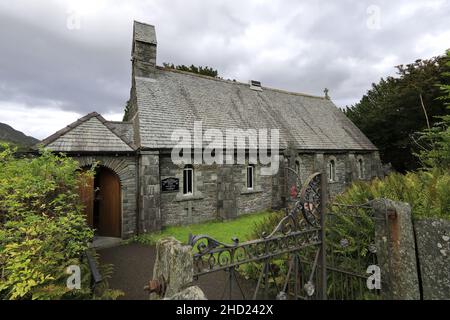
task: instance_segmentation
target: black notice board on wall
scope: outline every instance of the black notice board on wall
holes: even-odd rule
[[[178,178],[170,177],[161,180],[161,188],[162,192],[166,192],[179,191],[179,180]]]

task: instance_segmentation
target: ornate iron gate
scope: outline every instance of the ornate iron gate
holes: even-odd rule
[[[215,272],[224,271],[228,273],[228,284],[224,289],[229,289],[229,298],[231,298],[232,286],[237,285],[243,298],[276,298],[280,299],[295,298],[325,298],[326,292],[326,283],[324,233],[323,227],[325,206],[324,202],[322,176],[319,172],[309,178],[298,195],[294,204],[270,234],[263,234],[260,239],[240,243],[238,239],[234,239],[231,244],[222,243],[207,235],[190,236],[189,243],[193,248],[194,254],[194,277],[198,277]],[[244,292],[240,284],[242,280],[241,273],[249,272],[250,264],[258,273],[254,289],[250,296]],[[285,275],[281,281],[279,275],[282,268],[286,269]],[[305,253],[309,253],[306,259]]]
[[[375,218],[374,210],[370,202],[362,205],[346,205],[337,203],[333,203],[327,211],[326,223],[327,261],[327,274],[328,282],[327,295],[329,299],[351,300],[372,299],[381,299],[381,273],[378,284],[369,276],[378,269],[377,248],[375,241],[376,232],[375,224],[384,225],[385,219]]]
[[[243,299],[370,299],[379,299],[381,290],[370,290],[367,285],[367,267],[377,265],[373,208],[368,204],[356,206],[348,206],[335,203],[327,206],[326,177],[320,173],[314,173],[305,182],[298,193],[299,181],[287,177],[297,173],[288,167],[288,175],[285,171],[286,210],[284,215],[270,234],[262,234],[260,239],[244,242],[234,238],[231,243],[223,243],[208,235],[191,235],[188,242],[193,248],[195,279],[216,272],[226,272],[228,283],[224,284],[222,298],[231,298],[233,287],[238,289]],[[251,290],[244,290],[242,286],[243,281],[250,285]]]

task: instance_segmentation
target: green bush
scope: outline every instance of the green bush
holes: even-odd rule
[[[40,156],[29,158],[14,158],[14,150],[4,145],[0,156],[0,299],[40,299],[93,298],[100,296],[115,297],[115,293],[107,289],[100,293],[91,293],[89,287],[89,272],[86,262],[81,258],[93,237],[93,232],[87,225],[78,193],[81,174],[93,174],[93,172],[82,173],[78,171],[78,163],[73,159],[42,150]],[[73,264],[80,265],[84,274],[83,290],[68,290],[65,283],[68,276],[65,272],[66,267]]]
[[[438,121],[432,127],[419,133],[418,145],[422,148],[416,155],[425,168],[439,168],[448,171],[450,170],[450,84],[448,79],[450,79],[450,72],[443,72],[442,75],[446,81],[438,85],[442,92],[442,95],[436,99],[444,101],[447,111],[443,116],[436,117]],[[450,50],[446,50],[446,66],[450,68]]]
[[[412,213],[415,218],[431,217],[436,218],[450,219],[450,172],[437,169],[433,169],[426,171],[411,172],[404,175],[396,173],[391,174],[383,179],[375,179],[370,182],[356,182],[342,194],[335,197],[335,202],[351,205],[360,204],[378,198],[386,198],[398,201],[407,202],[412,206]]]
[[[450,219],[450,175],[448,171],[433,168],[425,171],[411,172],[404,174],[394,173],[382,179],[375,179],[370,182],[356,182],[342,194],[335,197],[334,202],[347,205],[359,205],[378,198],[386,198],[411,204],[413,218],[422,218],[426,217]],[[332,207],[333,214],[327,220],[326,240],[327,244],[327,257],[331,264],[345,270],[349,270],[364,275],[366,266],[374,263],[374,255],[369,252],[368,248],[373,245],[375,232],[373,219],[369,217],[370,213],[361,208],[351,211],[353,216],[349,216],[349,208],[336,206]],[[343,283],[338,275],[329,273],[328,285],[329,295],[340,297],[348,297],[349,291],[344,287],[351,281],[355,287],[361,286],[356,278],[346,279]],[[368,291],[362,291],[359,299],[377,299],[376,295]],[[345,247],[340,244],[343,239],[348,242]],[[352,289],[349,293],[354,294]]]

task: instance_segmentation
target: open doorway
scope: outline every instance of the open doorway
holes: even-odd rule
[[[80,189],[80,195],[84,205],[84,209],[89,226],[95,230],[95,235],[107,237],[121,237],[121,193],[120,180],[116,173],[106,167],[100,166],[96,170],[94,178],[89,180],[85,178]]]

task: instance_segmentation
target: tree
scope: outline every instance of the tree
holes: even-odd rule
[[[165,68],[178,70],[193,73],[207,76],[215,78],[219,77],[218,76],[218,71],[212,68],[207,66],[203,67],[202,66],[198,67],[193,65],[190,66],[180,65],[175,66],[173,63],[162,63]]]
[[[129,119],[129,112],[130,114],[131,104],[130,100],[131,99],[127,100],[124,110],[124,114],[122,122],[123,121],[128,121]]]
[[[442,116],[447,112],[443,100],[436,99],[442,94],[437,84],[445,81],[443,73],[450,71],[450,67],[446,65],[446,56],[440,56],[425,60],[418,60],[410,64],[397,66],[397,77],[382,78],[377,84],[372,84],[372,88],[365,94],[359,102],[343,111],[379,149],[382,162],[391,163],[396,170],[403,172],[420,168],[420,163],[413,153],[418,149],[412,135],[416,132],[423,130],[433,125],[438,121],[437,116]]]
[[[437,117],[438,121],[434,126],[425,130],[419,134],[418,145],[422,148],[417,155],[424,166],[428,168],[436,168],[450,171],[450,85],[448,80],[450,77],[450,72],[444,72],[443,76],[447,78],[447,82],[442,84],[439,86],[442,91],[442,95],[438,99],[445,103],[447,110],[447,114]],[[446,65],[450,68],[450,50],[446,52],[447,60]]]

